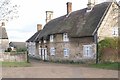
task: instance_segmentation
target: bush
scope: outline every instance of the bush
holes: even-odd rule
[[[102,61],[110,61],[108,60],[113,61],[115,60],[115,57],[117,60],[118,55],[118,51],[120,48],[118,45],[120,45],[119,40],[120,42],[120,38],[105,38],[105,39],[99,42],[98,47],[99,45],[99,51],[98,49],[99,55],[99,60]],[[105,58],[107,60],[104,60]],[[104,56],[104,59],[103,58]],[[108,57],[109,57],[109,58],[108,59]],[[114,60],[113,59],[114,57]]]
[[[27,48],[19,48],[18,47],[17,52],[23,52],[27,51]]]
[[[11,48],[6,48],[8,49],[4,51],[6,52],[11,52],[12,49]]]

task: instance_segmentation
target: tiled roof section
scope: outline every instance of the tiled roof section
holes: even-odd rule
[[[26,42],[33,42],[37,41],[38,37],[40,34],[41,30],[40,30],[36,32],[33,36],[29,38]]]
[[[92,35],[101,19],[101,18],[105,16],[104,14],[107,9],[109,8],[112,3],[110,2],[105,2],[100,4],[99,4],[94,7],[91,12],[87,12],[87,8],[85,8],[81,10],[76,11],[71,13],[69,16],[65,15],[58,18],[54,19],[47,23],[41,32],[37,40],[39,41],[42,38],[47,38],[47,36],[51,34],[62,33],[66,32],[69,33],[70,38],[71,37],[79,37],[88,36],[92,36]]]
[[[8,39],[8,37],[5,27],[0,26],[0,39]]]

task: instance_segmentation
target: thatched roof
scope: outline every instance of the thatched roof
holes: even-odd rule
[[[41,30],[40,30],[36,32],[33,36],[29,38],[26,42],[35,42],[38,38],[40,34]]]
[[[26,48],[26,43],[24,42],[10,42],[9,45],[10,47],[19,48],[17,49],[22,48]]]
[[[105,16],[105,13],[109,8],[112,3],[110,2],[106,2],[99,4],[95,6],[94,7],[92,10],[93,11],[87,12],[87,8],[84,8],[84,9],[72,12],[70,15],[65,15],[58,18],[52,20],[45,25],[42,31],[41,30],[39,34],[36,39],[36,40],[33,41],[38,41],[43,38],[45,39],[51,34],[53,34],[66,33],[64,32],[68,33],[69,37],[80,37],[89,36],[93,36],[93,33],[96,29],[98,25],[102,18],[103,17]],[[35,35],[31,36],[34,37],[35,37]]]
[[[8,37],[5,27],[0,26],[0,39],[8,39]]]

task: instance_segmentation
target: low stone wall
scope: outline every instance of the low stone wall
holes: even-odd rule
[[[19,54],[12,53],[6,52],[8,53],[4,53],[0,54],[0,61],[15,62],[22,62],[27,60],[27,54],[25,53],[17,53]]]

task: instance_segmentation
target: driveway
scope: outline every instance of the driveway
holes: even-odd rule
[[[35,60],[31,60],[32,67],[3,67],[2,70],[2,74],[3,78],[118,78],[118,71],[114,70],[106,70],[102,69],[90,68],[73,65],[67,64],[59,64],[53,63],[43,62]]]

